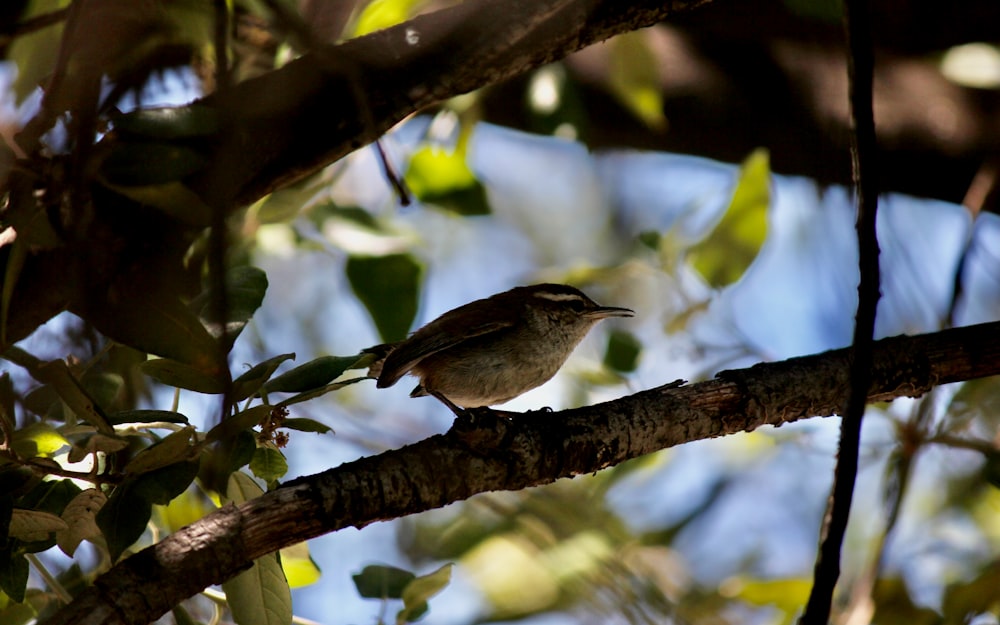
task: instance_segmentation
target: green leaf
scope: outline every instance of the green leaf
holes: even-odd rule
[[[229,269],[226,273],[225,283],[226,293],[226,311],[225,328],[228,341],[227,351],[250,319],[262,303],[268,286],[266,274],[260,269],[252,266],[240,266]],[[208,288],[196,297],[190,304],[191,309],[195,311],[209,329],[213,337],[219,337],[222,333],[222,327],[217,316],[214,290]]]
[[[453,564],[449,563],[442,566],[432,573],[415,578],[406,586],[402,594],[404,608],[397,613],[397,623],[414,622],[428,612],[428,600],[446,587],[450,583]]]
[[[167,358],[160,358],[146,361],[139,366],[139,371],[165,385],[206,394],[218,394],[225,392],[225,380],[205,372],[202,368],[186,364]]]
[[[361,597],[377,599],[402,599],[404,590],[417,577],[412,572],[388,565],[368,565],[359,573],[352,576],[355,585]]]
[[[222,584],[234,622],[240,625],[288,625],[292,620],[292,610],[290,589],[276,554],[268,554],[254,561],[252,567]]]
[[[325,356],[317,358],[292,369],[266,382],[263,386],[263,391],[267,393],[280,392],[302,392],[319,388],[335,379],[348,370],[356,367],[357,363],[366,358],[368,354],[358,354],[353,356],[342,357],[338,356]]]
[[[638,363],[638,359],[643,347],[638,339],[631,333],[620,330],[612,330],[609,335],[607,348],[604,359],[604,364],[613,370],[624,373],[634,371]]]
[[[269,379],[279,365],[287,360],[294,360],[295,353],[288,353],[273,357],[252,367],[233,382],[233,401],[241,401],[257,392]]]
[[[105,181],[108,188],[142,205],[154,208],[187,225],[205,227],[211,224],[213,209],[196,193],[180,181],[168,181],[155,184],[146,184],[139,186],[128,186]]]
[[[625,107],[648,127],[654,130],[663,131],[667,126],[667,121],[663,111],[663,99],[659,75],[659,63],[649,44],[649,32],[643,30],[625,33],[615,37],[609,42],[610,82],[610,90]]]
[[[306,418],[286,418],[282,423],[282,428],[299,431],[324,434],[334,431],[331,427],[312,419]]]
[[[153,268],[147,267],[122,277],[110,290],[111,295],[105,299],[96,295],[89,299],[89,309],[76,311],[80,316],[94,324],[97,329],[114,340],[136,349],[191,366],[210,376],[221,378],[230,375],[222,359],[218,343],[209,333],[195,314],[185,306]]]
[[[454,149],[449,151],[437,144],[427,144],[413,153],[404,177],[407,185],[416,197],[424,202],[440,205],[462,215],[483,215],[491,213],[485,191],[467,164],[467,150],[471,130],[463,128]]]
[[[9,537],[26,542],[37,542],[47,540],[56,532],[68,529],[68,524],[59,516],[51,513],[32,510],[14,509],[9,528]]]
[[[69,445],[69,441],[50,425],[42,422],[37,422],[15,431],[12,449],[20,456],[24,458],[51,457],[62,448]]]
[[[6,547],[0,547],[0,589],[18,604],[24,602],[26,588],[28,576],[28,561],[24,554],[14,552],[14,541],[7,541]]]
[[[346,273],[353,291],[369,312],[384,342],[392,342],[404,339],[416,315],[418,294],[422,268],[410,255],[395,254],[381,257],[350,257],[346,266]]]
[[[185,491],[191,484],[197,475],[199,467],[199,460],[183,460],[170,465],[137,476],[132,483],[132,488],[137,494],[153,504],[166,505],[173,499]]]
[[[177,463],[127,479],[114,490],[106,503],[96,515],[96,522],[105,538],[112,560],[116,561],[123,552],[141,537],[151,516],[153,503],[165,504],[185,490],[193,481],[197,474],[199,462],[194,461]]]
[[[64,360],[53,360],[39,365],[38,370],[43,380],[48,383],[76,416],[90,424],[103,433],[114,436],[113,428],[100,408],[70,371]]]
[[[738,280],[757,256],[767,234],[767,212],[770,202],[770,180],[769,157],[766,149],[760,148],[751,153],[741,166],[737,183],[731,202],[721,220],[706,238],[690,249],[689,258],[692,265],[712,287],[721,288]]]
[[[354,36],[360,36],[398,24],[406,20],[410,17],[421,0],[374,0],[366,5],[358,18]]]
[[[134,482],[126,481],[115,489],[105,505],[100,509],[95,518],[97,524],[105,538],[110,556],[112,561],[117,561],[123,552],[141,537],[151,516],[152,506],[150,502],[133,488]]]
[[[241,472],[235,472],[229,476],[226,489],[226,497],[233,503],[238,505],[261,496],[264,492],[262,488],[249,476]]]
[[[115,131],[119,134],[148,139],[169,140],[203,137],[215,135],[220,129],[219,111],[209,107],[195,104],[187,106],[152,109],[142,109],[116,116],[113,121]]]
[[[67,524],[67,530],[57,532],[57,543],[60,549],[71,558],[82,540],[93,540],[100,536],[100,530],[96,524],[96,514],[107,501],[106,495],[99,490],[92,488],[81,492],[66,506],[61,516],[62,520]]]
[[[280,550],[280,562],[290,588],[298,588],[314,584],[320,577],[321,571],[310,555],[307,542],[302,542]]]
[[[219,440],[226,440],[236,436],[240,432],[249,430],[262,422],[274,407],[267,405],[257,405],[242,411],[224,420],[212,428],[205,436],[205,442],[209,443]]]
[[[120,411],[109,415],[109,421],[114,425],[120,425],[130,423],[153,423],[160,422],[180,424],[187,424],[189,421],[187,417],[182,414],[173,411],[146,409]]]
[[[278,450],[268,447],[259,447],[254,453],[253,458],[250,462],[249,467],[255,476],[269,483],[281,478],[287,473],[288,467],[286,459]]]
[[[194,427],[186,427],[172,433],[163,439],[138,453],[126,464],[123,470],[126,474],[136,474],[147,473],[175,463],[180,459],[187,460],[192,459],[192,454],[197,454],[197,448],[190,444],[195,431]]]
[[[124,141],[116,144],[101,163],[99,177],[110,187],[144,187],[178,181],[205,168],[209,161],[204,153],[193,147],[177,143],[142,141]]]
[[[366,377],[358,377],[349,379],[336,383],[332,383],[316,389],[297,394],[282,401],[277,405],[286,407],[301,402],[311,400],[326,394],[356,383],[370,379]]]

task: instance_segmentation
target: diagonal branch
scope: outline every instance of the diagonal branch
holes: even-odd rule
[[[471,423],[459,420],[448,432],[393,451],[351,462],[317,475],[300,478],[243,505],[225,507],[118,564],[51,619],[46,625],[145,623],[155,619],[183,599],[239,573],[256,558],[286,546],[346,527],[358,527],[432,509],[488,491],[519,489],[549,483],[562,477],[590,473],[670,446],[838,412],[850,387],[851,350],[845,349],[720,374],[716,379],[687,386],[668,385],[602,404],[540,416]],[[868,402],[885,401],[904,396],[918,396],[940,384],[1000,374],[1000,326],[1000,322],[918,336],[888,338],[875,344]]]

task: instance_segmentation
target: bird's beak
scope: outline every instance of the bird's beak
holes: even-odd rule
[[[589,310],[584,313],[586,317],[598,320],[610,317],[631,317],[635,314],[633,310],[619,307],[599,306],[599,307]]]

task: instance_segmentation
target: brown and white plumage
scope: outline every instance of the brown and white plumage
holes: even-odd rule
[[[512,289],[453,309],[427,324],[399,343],[371,348],[371,352],[388,354],[370,372],[380,388],[392,386],[406,373],[420,378],[420,383],[411,393],[412,398],[432,394],[458,413],[460,407],[479,407],[503,403],[549,380],[560,368],[574,348],[598,320],[612,316],[630,316],[634,313],[629,309],[600,306],[574,287],[556,284],[542,284]]]

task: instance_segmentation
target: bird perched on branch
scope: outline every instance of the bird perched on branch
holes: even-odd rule
[[[379,357],[369,370],[369,376],[377,379],[377,388],[391,387],[406,373],[418,377],[420,382],[411,393],[411,397],[434,396],[460,416],[465,408],[485,407],[506,402],[548,381],[561,367],[576,346],[597,322],[608,317],[631,317],[635,312],[627,308],[600,306],[575,287],[558,284],[540,284],[516,288],[455,308],[423,326],[406,339],[397,343],[376,346],[365,350]]]

